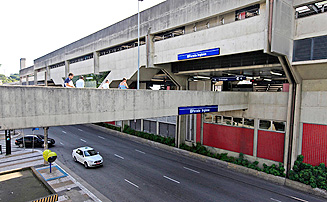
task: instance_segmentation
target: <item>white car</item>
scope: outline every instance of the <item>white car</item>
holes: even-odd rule
[[[102,156],[99,155],[99,152],[96,152],[93,148],[89,147],[79,147],[81,148],[74,149],[72,153],[72,156],[75,162],[79,162],[83,164],[85,167],[86,168],[100,166],[104,165],[103,164],[103,160]]]

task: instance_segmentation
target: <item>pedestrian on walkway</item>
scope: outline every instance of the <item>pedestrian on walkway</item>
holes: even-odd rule
[[[128,89],[129,88],[126,81],[128,80],[125,78],[124,77],[122,81],[119,85],[118,88],[121,89]]]
[[[84,78],[85,77],[81,76],[80,75],[79,80],[76,81],[76,88],[84,88],[85,85]]]
[[[69,73],[68,77],[65,79],[64,83],[64,87],[72,88],[76,88],[75,87],[72,80],[74,76],[73,73]]]
[[[105,89],[109,89],[109,80],[107,80],[106,79],[105,84],[103,84],[102,88]]]

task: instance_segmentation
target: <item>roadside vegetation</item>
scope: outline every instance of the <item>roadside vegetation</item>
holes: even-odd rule
[[[6,83],[18,82],[20,81],[20,77],[18,73],[14,73],[16,74],[12,74],[8,77],[4,76],[6,75],[0,74],[0,79],[4,85]]]
[[[284,167],[282,163],[269,165],[263,164],[263,167],[259,167],[259,162],[257,161],[252,162],[244,158],[244,154],[240,153],[238,158],[230,156],[226,153],[219,153],[215,154],[211,152],[204,146],[199,143],[190,146],[183,144],[180,145],[180,149],[181,149],[218,159],[224,161],[242,166],[269,174],[282,177],[286,176]],[[309,164],[303,162],[304,158],[304,155],[299,155],[296,160],[294,164],[293,168],[290,172],[290,176],[289,179],[303,183],[309,185],[313,188],[319,188],[327,190],[327,168],[323,162],[318,166],[313,166]],[[168,137],[168,138],[131,129],[129,126],[125,125],[123,132],[129,134],[164,144],[175,147],[175,139]],[[115,130],[121,131],[121,127],[119,127],[104,123],[96,123],[98,125]]]
[[[304,156],[300,154],[294,164],[293,168],[290,172],[290,179],[296,181],[309,185],[313,188],[319,188],[327,190],[327,169],[324,163],[322,163],[318,166],[313,166],[309,164],[303,162],[304,158]]]

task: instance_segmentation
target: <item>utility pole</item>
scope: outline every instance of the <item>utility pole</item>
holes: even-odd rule
[[[140,81],[140,72],[139,74],[140,70],[140,17],[139,6],[139,2],[144,0],[138,0],[138,64],[137,79],[137,89],[139,89]]]

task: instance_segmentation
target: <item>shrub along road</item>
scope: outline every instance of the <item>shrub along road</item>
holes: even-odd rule
[[[49,129],[49,137],[56,139],[56,146],[49,149],[56,152],[58,156],[58,160],[63,163],[92,186],[113,201],[224,201],[261,201],[279,201],[283,202],[290,201],[324,201],[326,200],[315,197],[247,175],[237,173],[183,156],[167,152],[125,139],[103,132],[88,127],[84,125],[79,125],[75,126],[53,127]],[[85,169],[82,164],[74,162],[71,156],[72,150],[82,146],[89,146],[100,152],[104,159],[104,166],[99,168]]]

